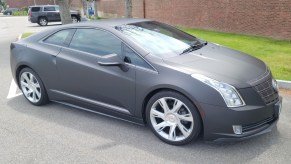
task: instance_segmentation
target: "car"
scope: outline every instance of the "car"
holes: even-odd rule
[[[47,26],[48,24],[48,22],[60,22],[61,20],[60,14],[59,7],[58,5],[39,5],[35,6],[30,6],[28,12],[28,21],[30,21],[32,23],[37,23],[41,26]],[[79,12],[74,10],[70,10],[71,14],[72,22],[74,23],[79,22],[81,21],[81,17]]]
[[[182,31],[170,25],[147,19],[109,19],[107,20],[91,21],[61,26],[41,32],[11,44],[11,68],[13,77],[22,91],[25,98],[32,104],[38,106],[46,104],[51,101],[71,106],[76,108],[101,114],[144,125],[148,125],[157,137],[168,144],[181,145],[188,143],[202,136],[207,141],[219,142],[238,141],[271,131],[278,121],[280,112],[282,108],[282,98],[279,94],[277,83],[267,65],[259,59],[241,52],[213,43],[205,41]]]
[[[0,13],[2,13],[4,9],[4,8],[1,4],[0,6]]]
[[[18,9],[16,8],[9,8],[2,13],[5,15],[12,15],[14,11],[18,11]]]

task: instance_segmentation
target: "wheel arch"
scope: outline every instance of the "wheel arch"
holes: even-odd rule
[[[37,20],[39,20],[41,18],[45,18],[47,20],[49,19],[45,16],[41,15],[39,16],[38,16]]]
[[[39,74],[33,67],[28,64],[24,63],[20,64],[19,64],[16,69],[15,73],[15,77],[16,83],[19,87],[20,86],[19,83],[19,75],[22,69],[23,70],[24,68],[28,68],[32,70],[41,78],[39,75]],[[43,81],[43,83],[45,87],[45,83]]]
[[[18,86],[19,87],[20,87],[19,82],[19,75],[22,69],[27,68],[29,68],[33,70],[31,67],[25,64],[21,64],[23,65],[19,65],[16,70],[15,75],[15,79]]]

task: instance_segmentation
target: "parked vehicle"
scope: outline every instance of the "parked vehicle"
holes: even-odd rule
[[[257,58],[219,45],[202,40],[181,31],[172,26],[154,21],[142,19],[114,19],[87,22],[62,26],[38,33],[30,37],[11,44],[11,67],[13,76],[25,97],[30,103],[37,106],[46,104],[50,101],[56,102],[92,112],[99,113],[142,124],[148,124],[156,136],[166,143],[177,145],[185,144],[195,139],[202,133],[205,140],[216,141],[232,141],[245,139],[265,133],[270,131],[277,121],[282,107],[282,99],[279,95],[277,83],[267,65]]]
[[[0,12],[1,14],[4,10],[4,8],[1,4],[0,6]]]
[[[61,21],[59,6],[55,5],[40,5],[38,6],[31,6],[29,7],[28,16],[28,20],[33,23],[37,23],[41,26],[45,26],[49,23],[47,22],[57,22]],[[80,21],[81,19],[80,13],[78,11],[70,10],[71,14],[72,22],[74,22],[75,23]]]
[[[19,10],[16,8],[10,8],[6,10],[2,13],[5,15],[12,15],[13,13],[14,12]]]

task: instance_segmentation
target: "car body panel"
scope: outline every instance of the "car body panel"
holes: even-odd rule
[[[170,58],[164,59],[166,63],[172,64],[173,62],[176,66],[181,65],[187,68],[192,68],[191,73],[199,73],[207,76],[219,81],[223,81],[232,85],[238,88],[246,88],[252,86],[248,82],[252,80],[265,73],[268,69],[266,65],[261,61],[249,55],[227,48],[210,43],[209,44],[196,51],[178,56]]]
[[[61,91],[75,95],[93,100],[95,100],[121,108],[120,112],[133,113],[135,106],[134,101],[130,101],[135,98],[135,67],[130,65],[130,69],[127,72],[123,71],[118,67],[114,66],[102,66],[98,64],[99,57],[95,55],[79,51],[66,48],[63,48],[57,57],[57,67],[60,81],[60,85]]]
[[[198,50],[169,58],[161,58],[156,56],[119,31],[114,27],[124,24],[139,22],[146,22],[151,20],[137,19],[113,19],[66,25],[50,29],[14,43],[11,49],[11,71],[16,82],[18,69],[22,66],[27,66],[33,69],[39,76],[42,80],[46,88],[50,100],[82,109],[95,112],[100,112],[105,114],[139,123],[145,123],[145,109],[148,99],[154,94],[162,90],[170,90],[178,92],[188,98],[197,107],[203,123],[203,131],[205,140],[216,140],[220,138],[244,138],[254,135],[263,131],[263,129],[245,135],[237,136],[233,136],[232,125],[239,124],[252,124],[274,115],[279,103],[282,101],[281,98],[277,101],[266,105],[262,98],[254,88],[254,86],[261,83],[268,78],[272,78],[272,75],[265,63],[249,55],[211,43]],[[58,31],[72,28],[94,28],[104,30],[114,35],[138,54],[144,60],[152,66],[152,69],[140,67],[130,64],[126,64],[129,70],[125,71],[116,66],[102,66],[97,62],[101,59],[95,54],[87,53],[69,48],[68,45],[58,46],[44,43],[43,40]],[[223,98],[217,90],[190,76],[194,73],[199,73],[220,81],[233,85],[244,99],[246,106],[234,108],[228,108]],[[273,122],[279,118],[276,114]],[[272,124],[266,124],[268,128]]]

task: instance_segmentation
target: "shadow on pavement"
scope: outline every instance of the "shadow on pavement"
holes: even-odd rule
[[[198,161],[208,161],[225,162],[229,163],[250,161],[264,152],[273,145],[277,144],[280,139],[280,134],[276,127],[271,133],[270,133],[251,139],[239,142],[217,144],[204,142],[201,138],[197,141],[184,146],[172,146],[164,143],[154,136],[151,132],[149,128],[119,120],[96,114],[69,107],[55,103],[51,103],[45,106],[37,107],[30,105],[23,96],[19,96],[7,102],[7,104],[14,110],[22,114],[28,115],[69,128],[103,138],[112,140],[114,142],[94,146],[94,150],[102,150],[109,149],[116,146],[125,145],[148,153],[154,156],[175,162],[181,162],[192,163],[199,159]]]

